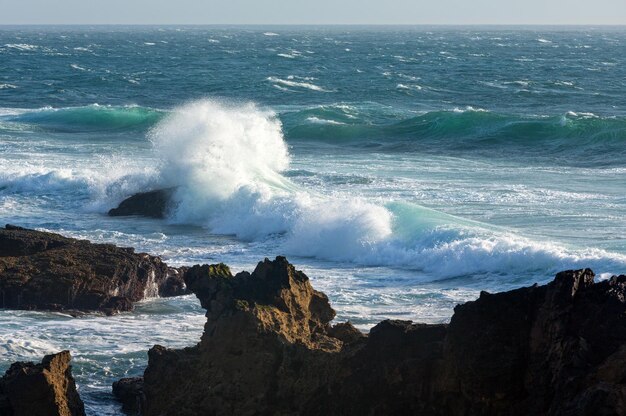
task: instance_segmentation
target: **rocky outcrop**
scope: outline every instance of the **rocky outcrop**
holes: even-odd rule
[[[155,218],[164,218],[168,212],[172,205],[172,196],[176,188],[168,188],[138,193],[122,201],[117,208],[110,209],[107,215],[114,216],[123,216],[138,215]]]
[[[143,377],[133,377],[131,378],[124,378],[113,383],[112,388],[113,395],[122,403],[122,409],[126,414],[139,415],[145,410],[145,395],[143,391]]]
[[[123,248],[108,244],[94,244],[87,241],[69,238],[56,234],[25,229],[9,225],[4,229],[0,229],[0,308],[79,311],[99,311],[109,314],[133,309],[133,303],[147,297],[186,294],[186,288],[180,271],[169,267],[157,257],[142,253],[135,253],[133,248]]]
[[[150,351],[141,397],[145,415],[379,415],[402,414],[437,415],[626,415],[626,275],[595,283],[591,270],[563,271],[548,285],[523,288],[499,294],[482,293],[479,299],[457,307],[449,325],[416,324],[406,321],[383,321],[366,336],[347,323],[330,326],[334,313],[325,295],[312,289],[307,277],[281,257],[261,262],[252,274],[245,272],[233,276],[225,265],[193,266],[184,277],[207,311],[207,321],[199,345],[178,351],[155,345]]]
[[[0,415],[11,416],[85,416],[84,405],[77,392],[75,382],[72,376],[70,363],[71,357],[69,351],[64,351],[57,354],[45,356],[40,364],[35,364],[31,362],[19,362],[12,364],[0,381]]]

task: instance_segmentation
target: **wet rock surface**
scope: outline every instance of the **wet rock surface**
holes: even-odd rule
[[[117,208],[110,209],[107,215],[114,216],[126,216],[137,215],[155,218],[163,218],[167,215],[168,211],[172,206],[172,197],[176,188],[169,188],[140,193],[138,193],[122,201]]]
[[[70,362],[71,358],[69,351],[64,351],[57,354],[45,356],[40,364],[35,364],[31,362],[19,362],[12,364],[0,381],[0,415],[7,416],[85,416],[84,405],[78,394],[71,370]]]
[[[439,415],[626,415],[626,275],[595,283],[593,272],[586,270],[560,272],[551,283],[495,294],[482,293],[479,299],[457,307],[449,325],[430,325],[401,321],[382,321],[366,336],[347,324],[329,325],[335,315],[325,295],[312,289],[307,277],[281,257],[261,262],[252,274],[244,272],[233,276],[225,265],[195,266],[186,271],[185,279],[206,309],[207,322],[199,345],[176,351],[158,345],[149,350],[149,364],[144,375],[145,415],[321,415],[379,415],[402,414]]]
[[[131,378],[124,378],[113,383],[112,387],[112,391],[117,400],[121,402],[123,411],[128,414],[135,415],[140,415],[145,408],[145,395],[143,391],[143,377],[133,377]]]
[[[111,244],[94,244],[87,241],[64,237],[57,234],[25,229],[9,225],[0,231],[0,308],[35,310],[78,311],[97,311],[109,314],[133,309],[133,303],[148,297],[181,295],[187,292],[181,273],[177,270],[169,267],[157,257],[142,253],[135,253],[134,249],[118,247]]]

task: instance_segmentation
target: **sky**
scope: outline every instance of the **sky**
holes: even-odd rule
[[[0,0],[0,24],[267,24],[531,24],[554,25],[569,24],[626,25],[626,0],[382,0],[174,0]]]

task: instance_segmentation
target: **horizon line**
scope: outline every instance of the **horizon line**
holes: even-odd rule
[[[275,26],[279,27],[308,26],[326,27],[335,26],[368,26],[407,27],[423,26],[466,27],[488,26],[497,27],[591,27],[595,26],[614,27],[622,27],[626,28],[626,23],[0,23],[0,27],[5,26],[258,26]]]

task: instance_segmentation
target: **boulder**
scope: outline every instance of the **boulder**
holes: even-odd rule
[[[45,356],[40,364],[35,364],[31,362],[19,362],[12,364],[0,381],[0,415],[15,416],[85,416],[84,405],[77,392],[75,382],[72,376],[70,363],[71,357],[69,351],[63,351],[59,353]]]
[[[593,272],[587,269],[559,273],[551,283],[495,294],[483,292],[478,300],[457,306],[450,324],[431,325],[389,320],[377,324],[367,336],[348,324],[330,325],[335,315],[326,296],[312,288],[307,277],[281,257],[260,262],[253,273],[243,272],[233,276],[225,264],[189,267],[184,279],[206,309],[207,322],[199,345],[177,351],[156,345],[149,352],[149,364],[144,373],[144,415],[344,415],[359,414],[378,415],[401,414],[440,415],[622,415],[626,413],[626,275],[595,283]]]
[[[25,229],[9,225],[4,229],[0,229],[0,308],[35,310],[84,311],[98,311],[108,314],[133,309],[133,303],[148,297],[185,294],[186,289],[181,272],[169,267],[159,258],[143,253],[135,253],[133,248],[124,248],[109,244],[96,244],[51,233]]]
[[[137,193],[122,201],[117,208],[110,209],[107,215],[114,216],[124,216],[137,215],[155,218],[165,218],[172,205],[172,197],[176,188],[169,188],[165,189],[160,189],[147,192]]]

